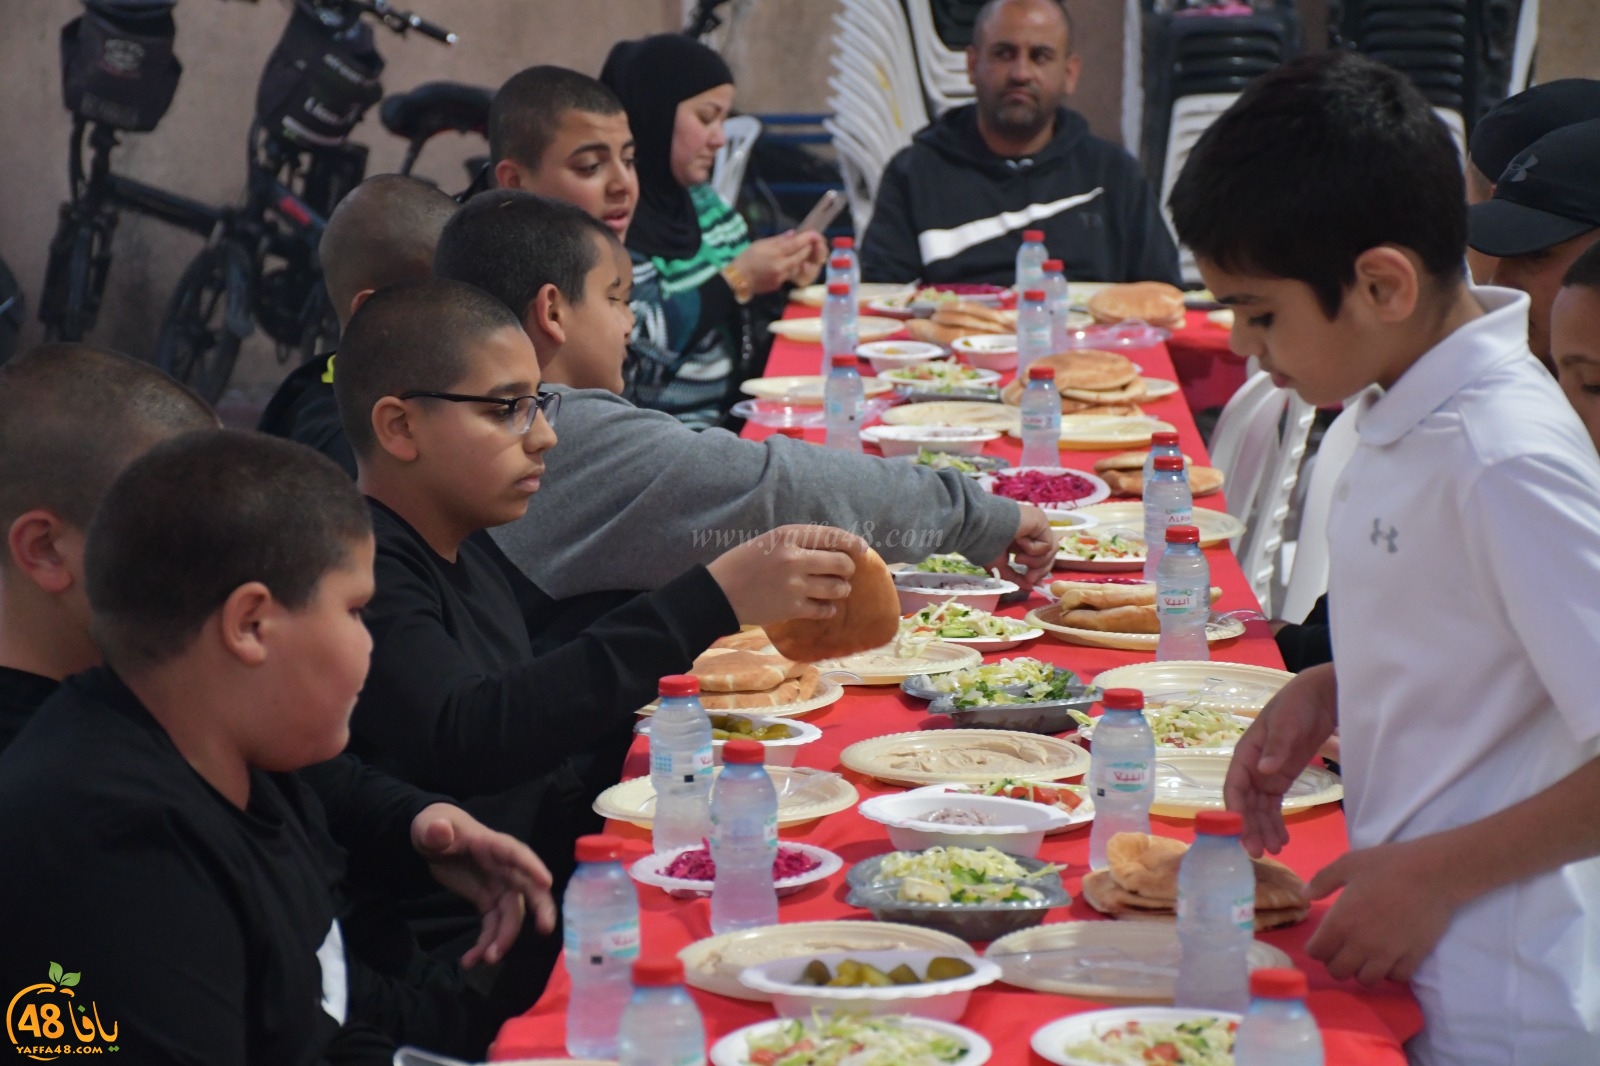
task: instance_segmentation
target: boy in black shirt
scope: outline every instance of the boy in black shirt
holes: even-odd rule
[[[135,461],[104,497],[90,526],[83,566],[94,634],[110,665],[75,676],[40,708],[0,760],[0,900],[0,938],[7,946],[0,979],[19,988],[65,957],[100,1011],[100,1031],[77,1025],[65,1037],[44,1004],[30,1033],[41,1044],[115,1042],[137,1060],[203,1064],[386,1061],[386,1039],[340,1027],[356,1009],[330,887],[343,865],[317,797],[293,771],[339,755],[371,645],[358,613],[370,594],[372,544],[367,509],[337,467],[303,448],[254,435],[213,431],[185,434]],[[336,814],[396,857],[420,852],[436,876],[491,913],[478,957],[497,958],[531,904],[545,930],[554,920],[546,871],[524,847],[426,795],[392,785],[388,803]],[[366,774],[351,759],[321,766],[329,795],[359,794]],[[413,855],[394,877],[421,877],[425,864]]]
[[[30,716],[66,676],[98,664],[101,658],[89,634],[89,607],[83,591],[83,534],[100,496],[128,462],[159,441],[190,430],[217,427],[217,419],[205,402],[180,384],[146,364],[87,344],[44,344],[0,367],[0,525],[7,542],[0,554],[0,750],[4,750]]]

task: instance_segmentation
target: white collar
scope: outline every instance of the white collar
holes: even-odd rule
[[[1502,288],[1469,286],[1469,291],[1486,313],[1448,335],[1409,367],[1390,388],[1370,401],[1359,417],[1357,429],[1363,442],[1380,448],[1394,443],[1474,380],[1506,364],[1534,358],[1527,344],[1529,297],[1520,291]]]

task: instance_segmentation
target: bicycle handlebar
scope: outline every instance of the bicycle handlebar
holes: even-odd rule
[[[413,13],[396,8],[386,0],[342,0],[346,5],[376,18],[391,31],[403,35],[409,31],[414,30],[443,43],[453,45],[458,39],[456,34]]]

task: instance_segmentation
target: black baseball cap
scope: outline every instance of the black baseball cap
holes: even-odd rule
[[[1547,134],[1512,159],[1497,183],[1493,199],[1469,208],[1469,246],[1490,256],[1511,257],[1541,251],[1600,227],[1600,118],[1564,127]]]
[[[1490,110],[1475,124],[1470,139],[1469,156],[1474,165],[1491,182],[1495,182],[1515,156],[1547,133],[1571,124],[1600,118],[1600,79],[1568,78],[1545,83],[1508,98]]]

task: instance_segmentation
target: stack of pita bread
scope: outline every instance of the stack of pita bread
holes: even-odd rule
[[[1105,480],[1115,494],[1142,497],[1144,465],[1148,457],[1148,451],[1131,451],[1116,454],[1096,462],[1094,468],[1096,474]],[[1223,487],[1224,475],[1220,470],[1210,467],[1192,466],[1189,457],[1184,456],[1192,497],[1200,497],[1216,493]]]
[[[1145,386],[1136,365],[1120,354],[1093,349],[1077,349],[1041,357],[1031,365],[1053,367],[1063,414],[1078,414],[1136,416],[1143,412],[1134,402],[1145,397]],[[1002,390],[1002,401],[1013,406],[1019,405],[1026,383],[1020,375]]]
[[[1062,580],[1051,583],[1050,591],[1058,597],[1058,602],[1041,610],[1038,615],[1047,621],[1063,626],[1100,632],[1138,634],[1159,634],[1160,626],[1155,604],[1156,585],[1148,583],[1129,584]],[[1211,587],[1211,600],[1214,604],[1221,596],[1221,588]]]
[[[752,628],[718,640],[695,660],[691,672],[700,682],[702,705],[709,710],[755,709],[789,704],[813,698],[821,686],[819,671],[813,665],[796,662],[779,654],[761,628]]]
[[[1108,869],[1092,872],[1082,882],[1082,896],[1096,910],[1114,917],[1138,920],[1175,920],[1179,865],[1189,846],[1179,841],[1141,833],[1117,833],[1107,843]],[[1284,864],[1266,857],[1252,860],[1256,878],[1255,927],[1258,932],[1295,924],[1309,916],[1310,903],[1304,882]]]
[[[1087,309],[1098,324],[1114,324],[1133,319],[1141,320],[1152,326],[1169,329],[1180,329],[1186,324],[1186,311],[1181,290],[1164,282],[1137,282],[1106,286],[1093,294],[1086,303]]]
[[[1016,313],[970,301],[951,301],[940,306],[930,319],[910,319],[906,324],[907,331],[914,339],[948,346],[961,337],[984,334],[1010,334],[1016,331]]]

